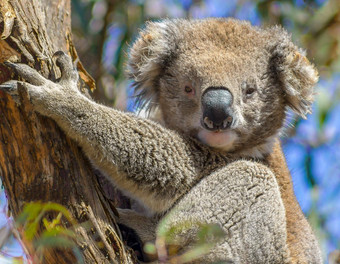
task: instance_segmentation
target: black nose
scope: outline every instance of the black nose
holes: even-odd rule
[[[231,107],[233,101],[233,97],[229,90],[224,87],[210,87],[202,94],[202,109],[203,111],[202,124],[206,129],[211,130],[221,130],[225,129],[230,128],[231,124],[232,124],[233,118]]]

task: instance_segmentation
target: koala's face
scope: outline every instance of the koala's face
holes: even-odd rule
[[[196,138],[209,146],[226,151],[248,151],[253,156],[260,156],[268,152],[273,138],[281,127],[284,119],[286,106],[289,106],[302,115],[308,112],[311,101],[312,87],[317,80],[317,73],[301,53],[290,41],[285,31],[277,27],[267,31],[252,27],[247,23],[233,20],[217,19],[198,20],[177,20],[154,24],[150,24],[146,31],[133,47],[130,58],[130,73],[135,79],[137,89],[140,89],[140,97],[144,102],[149,100],[149,106],[157,105],[161,111],[164,122],[168,127]]]
[[[236,53],[234,49],[228,50],[225,45],[220,45],[219,40],[212,39],[204,42],[192,39],[178,44],[178,54],[163,72],[159,79],[159,105],[162,111],[164,121],[169,127],[188,134],[213,147],[230,151],[238,148],[252,147],[263,142],[263,138],[268,138],[275,133],[281,127],[285,109],[283,91],[279,85],[273,85],[271,77],[267,75],[268,70],[269,58],[268,54],[262,50],[251,51],[245,47],[240,46],[236,47],[247,54]]]

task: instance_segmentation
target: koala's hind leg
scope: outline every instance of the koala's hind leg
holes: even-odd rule
[[[225,239],[215,245],[212,250],[194,263],[213,263],[217,261],[228,261],[232,263],[289,263],[290,259],[287,243],[287,237],[285,211],[281,197],[279,188],[274,175],[265,165],[248,161],[236,161],[204,178],[188,193],[184,196],[164,220],[169,228],[178,226],[191,220],[193,226],[188,229],[181,231],[178,235],[178,240],[185,247],[189,244],[189,248],[196,243],[192,239],[197,233],[198,227],[197,223],[216,223],[220,225],[226,234]]]
[[[158,221],[158,217],[148,217],[140,214],[130,209],[124,209],[116,208],[119,214],[118,223],[122,231],[123,226],[133,230],[135,234],[139,237],[133,239],[133,244],[139,243],[137,252],[138,258],[149,263],[153,260],[157,259],[157,255],[151,255],[146,253],[143,248],[146,242],[154,242],[156,238],[155,236],[155,232]],[[135,249],[133,246],[129,245],[129,241],[127,241],[128,246]],[[139,263],[145,263],[140,261]]]
[[[158,223],[158,221],[157,217],[148,217],[140,214],[130,209],[123,209],[117,208],[117,210],[119,214],[118,223],[122,225],[126,226],[134,230],[142,242],[143,243],[150,241],[154,241],[156,236],[155,233],[156,227]]]

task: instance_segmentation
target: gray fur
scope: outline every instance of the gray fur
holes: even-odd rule
[[[181,246],[191,247],[196,229],[195,222],[219,223],[228,236],[211,252],[196,263],[207,263],[219,260],[227,260],[233,263],[288,263],[290,259],[286,241],[287,237],[285,211],[275,177],[270,169],[263,164],[264,158],[271,150],[271,145],[283,123],[287,105],[303,116],[309,111],[313,86],[317,80],[317,72],[297,47],[292,44],[288,35],[283,29],[277,27],[265,30],[253,27],[249,23],[228,19],[209,19],[205,20],[167,20],[157,23],[149,23],[130,51],[128,74],[134,79],[141,104],[157,110],[164,125],[97,104],[80,93],[77,88],[77,77],[68,57],[61,53],[57,54],[63,76],[58,84],[45,79],[33,70],[22,64],[10,65],[31,84],[24,83],[36,111],[55,120],[61,128],[83,148],[84,152],[93,162],[117,186],[148,208],[153,218],[141,216],[130,218],[135,213],[121,210],[121,222],[135,228],[143,240],[156,237],[158,219],[164,219],[166,225],[172,226],[184,221],[192,221],[193,227],[180,234],[178,240]],[[207,133],[199,126],[200,110],[200,96],[208,86],[227,86],[234,98],[233,109],[237,116],[237,120],[229,131],[223,134],[222,141],[210,142],[212,135]],[[187,84],[195,87],[195,94],[189,97],[182,91]],[[15,94],[17,83],[11,83],[1,86],[10,93]],[[257,91],[250,97],[245,97],[244,90],[251,86]],[[148,228],[138,227],[146,220]]]

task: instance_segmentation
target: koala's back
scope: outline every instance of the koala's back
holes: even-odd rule
[[[195,242],[191,240],[196,234],[200,223],[219,223],[226,233],[226,238],[215,246],[212,252],[199,259],[198,263],[210,263],[218,261],[228,261],[232,263],[289,263],[289,254],[286,242],[286,226],[285,211],[275,177],[265,165],[249,161],[236,161],[204,178],[188,193],[181,199],[171,212],[163,220],[162,226],[175,227],[190,222],[192,227],[178,233],[177,238],[180,244],[192,246]]]

